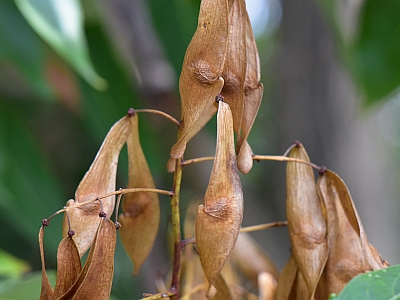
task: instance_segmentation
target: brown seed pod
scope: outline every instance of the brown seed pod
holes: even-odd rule
[[[246,14],[246,71],[244,91],[244,105],[243,114],[241,122],[241,133],[238,137],[238,143],[237,147],[238,151],[238,168],[242,173],[247,174],[252,167],[253,162],[252,159],[252,152],[250,147],[246,142],[249,135],[262,101],[263,91],[263,86],[260,82],[260,62],[257,48],[249,18]]]
[[[207,296],[212,297],[216,291],[213,285],[227,260],[235,244],[241,225],[243,214],[243,196],[242,189],[236,163],[233,134],[233,124],[232,115],[228,105],[220,100],[217,118],[217,143],[215,159],[209,183],[204,199],[204,204],[198,207],[195,229],[196,242],[199,254],[204,271],[210,286]]]
[[[226,57],[228,41],[228,4],[227,0],[202,0],[198,20],[198,27],[187,49],[184,59],[179,84],[182,105],[181,120],[181,125],[177,142],[172,148],[170,153],[172,158],[177,158],[182,157],[186,147],[186,143],[207,123],[216,112],[215,97],[221,92],[224,82],[221,76]]]
[[[46,270],[45,264],[44,249],[44,243],[43,245],[44,237],[44,224],[40,229],[38,239],[39,237],[39,243],[41,260],[42,272],[42,282],[41,289],[40,300],[53,300],[54,298],[54,292],[49,280]]]
[[[69,225],[66,215],[64,216],[63,229],[63,237],[67,237],[69,228],[73,229],[76,233],[73,237],[81,257],[84,255],[93,242],[100,220],[98,215],[101,210],[100,205],[102,209],[109,217],[112,213],[115,205],[115,196],[111,196],[101,200],[101,206],[99,200],[92,203],[74,208],[75,204],[94,199],[115,191],[115,185],[118,159],[121,148],[125,143],[129,134],[130,130],[129,116],[125,116],[113,125],[103,142],[92,164],[77,188],[75,195],[75,201],[70,199],[67,203],[68,213],[70,223]]]
[[[356,210],[350,194],[343,180],[337,174],[327,169],[318,181],[318,188],[325,205],[328,230],[328,242],[330,251],[328,260],[318,290],[318,296],[323,297],[327,297],[332,293],[339,293],[350,280],[357,275],[373,269],[378,269],[388,266],[382,260],[379,254],[368,242],[360,219]],[[342,249],[346,249],[345,253]]]
[[[134,276],[139,273],[140,268],[148,256],[153,246],[158,230],[160,215],[159,201],[157,193],[141,192],[127,194],[122,202],[122,206],[124,213],[119,216],[119,220],[121,224],[120,233],[122,243],[126,251],[134,264]],[[138,123],[138,115],[130,117],[131,130],[127,142],[129,166],[129,178],[127,188],[155,188],[154,182],[140,143]]]
[[[326,223],[323,215],[320,201],[317,192],[317,188],[312,167],[302,163],[294,162],[288,162],[286,173],[287,188],[286,211],[288,223],[288,227],[292,249],[293,256],[299,271],[304,279],[308,288],[309,296],[305,298],[313,299],[315,290],[320,278],[328,256],[328,247],[326,235]],[[294,147],[290,153],[290,157],[309,161],[309,158],[302,144],[298,147]]]
[[[98,229],[96,232],[94,241],[85,264],[78,278],[68,291],[58,298],[58,300],[65,300],[70,299],[74,300],[87,299],[93,299],[108,300],[110,297],[114,268],[114,254],[116,242],[116,230],[113,222],[108,219],[102,218],[101,217]]]

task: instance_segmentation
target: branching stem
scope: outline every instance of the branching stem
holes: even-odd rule
[[[110,196],[128,194],[126,193],[139,192],[152,192],[166,195],[170,196],[174,196],[174,193],[170,191],[158,189],[150,188],[132,188],[130,189],[120,189],[102,196],[82,202],[77,202],[74,206],[68,207],[65,206],[63,209],[61,209],[50,216],[48,219],[49,220],[55,216],[67,211],[67,210],[83,206],[102,199],[106,198]]]

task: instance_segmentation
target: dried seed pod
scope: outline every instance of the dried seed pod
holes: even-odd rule
[[[337,180],[335,175],[331,171],[327,170],[318,181],[318,188],[324,203],[325,207],[328,230],[328,235],[329,255],[321,281],[318,287],[318,296],[327,298],[332,293],[339,293],[348,282],[355,276],[361,273],[371,270],[363,251],[360,238],[348,219],[341,204],[340,193],[333,181]]]
[[[326,224],[323,215],[320,201],[317,192],[317,188],[312,167],[302,163],[294,162],[288,162],[286,173],[287,188],[286,211],[288,222],[288,227],[292,248],[292,252],[299,271],[302,275],[307,285],[309,293],[309,299],[314,298],[314,293],[327,259],[328,255],[328,248],[326,234]],[[290,157],[309,161],[309,158],[302,144],[298,147],[294,147],[290,153]]]
[[[68,214],[70,221],[70,226],[65,214],[63,225],[63,237],[67,237],[69,226],[77,233],[73,237],[79,251],[81,258],[93,242],[100,220],[98,215],[101,210],[99,201],[93,202],[89,204],[81,206],[75,208],[74,206],[85,201],[95,199],[108,193],[115,191],[115,187],[117,164],[120,151],[127,139],[130,129],[129,116],[125,116],[113,125],[103,142],[92,164],[77,188],[75,195],[75,200],[70,200],[67,202]],[[112,214],[115,204],[115,196],[111,196],[101,200],[102,205],[102,209],[108,217]]]
[[[207,123],[216,112],[215,97],[221,92],[224,82],[221,76],[226,57],[228,41],[228,4],[227,0],[202,0],[198,20],[198,27],[187,49],[184,59],[179,84],[182,105],[181,124],[177,143],[172,148],[170,153],[172,158],[177,158],[182,157],[186,147],[186,143]]]
[[[79,277],[82,269],[79,253],[75,243],[72,238],[68,237],[62,240],[59,245],[57,255],[57,273],[56,284],[54,290],[54,298],[57,299],[67,292],[73,285]]]
[[[238,166],[240,171],[245,174],[249,172],[252,166],[252,152],[250,148],[246,143],[248,136],[253,125],[262,101],[263,91],[263,86],[260,82],[260,64],[258,52],[250,21],[248,16],[246,16],[246,71],[244,91],[244,104],[243,115],[241,123],[241,134],[238,138]]]
[[[94,241],[85,264],[78,278],[70,289],[57,300],[65,300],[70,299],[74,300],[87,299],[93,299],[108,300],[110,297],[114,268],[114,254],[116,242],[116,230],[113,222],[106,218],[102,218],[96,233]]]
[[[139,273],[140,268],[148,256],[153,246],[158,230],[160,215],[160,211],[158,198],[158,194],[146,192],[138,192],[125,195],[122,205],[124,213],[119,216],[119,220],[121,224],[120,233],[122,243],[126,251],[134,264],[134,276]],[[129,166],[129,178],[127,188],[155,188],[154,182],[140,143],[138,123],[138,114],[130,117],[131,129],[127,142]]]
[[[209,183],[204,199],[204,204],[198,207],[195,229],[196,242],[199,254],[204,271],[210,286],[207,296],[212,297],[216,292],[213,285],[230,254],[235,244],[241,225],[243,214],[243,196],[242,189],[236,163],[233,134],[233,124],[232,115],[228,105],[220,100],[217,118],[217,142],[215,159]]]
[[[231,293],[227,284],[221,274],[217,277],[217,278],[214,283],[215,289],[216,287],[217,292],[213,298],[215,300],[231,300],[233,299]]]
[[[279,300],[296,299],[294,298],[289,296],[296,291],[295,282],[297,276],[298,270],[295,258],[294,258],[292,254],[288,262],[283,269],[279,277],[276,293],[275,299]]]
[[[234,248],[231,254],[230,260],[234,263],[244,276],[252,282],[255,287],[257,286],[258,278],[259,274],[264,272],[270,274],[276,281],[279,277],[279,273],[277,268],[272,260],[260,245],[252,238],[250,234],[246,233],[240,233]]]
[[[45,264],[44,251],[44,247],[43,243],[44,237],[44,227],[43,225],[40,229],[38,238],[39,240],[40,254],[41,258],[42,274],[42,284],[41,289],[40,300],[53,300],[54,298],[54,292],[49,280],[46,270]]]
[[[318,188],[325,205],[327,218],[328,230],[328,240],[330,252],[323,276],[323,280],[319,289],[319,294],[324,297],[333,292],[338,294],[346,284],[355,276],[361,273],[375,269],[387,267],[387,263],[383,261],[378,252],[368,242],[360,219],[357,212],[350,194],[344,182],[338,175],[327,169],[318,182]],[[346,251],[342,252],[345,247]],[[324,295],[321,291],[325,291]]]
[[[260,272],[258,276],[258,278],[259,300],[273,300],[274,298],[275,293],[277,285],[277,282],[275,278],[270,273],[266,272]]]
[[[234,131],[239,135],[244,106],[244,101],[243,97],[246,72],[246,16],[247,18],[246,6],[244,0],[229,0],[229,24],[228,49],[222,75],[224,82],[224,86],[221,93],[224,97],[224,102],[229,104],[233,117],[233,125]]]

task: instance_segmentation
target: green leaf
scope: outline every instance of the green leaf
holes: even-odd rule
[[[89,53],[83,29],[83,18],[82,9],[78,0],[15,0],[19,9],[33,29],[89,83],[95,88],[99,90],[105,90],[107,82],[99,76],[94,69],[89,57]]]
[[[20,279],[14,279],[4,280],[0,281],[0,299],[4,300],[27,299],[39,299],[40,295],[42,277],[40,272],[35,272]],[[53,287],[55,283],[56,273],[55,271],[48,271],[49,280],[53,285]]]
[[[20,13],[12,0],[0,1],[0,62],[6,62],[6,64],[12,64],[21,74],[23,78],[29,86],[37,95],[41,99],[49,100],[53,98],[53,94],[46,80],[44,70],[45,60],[43,54],[43,48],[44,44],[37,35],[30,27]],[[8,81],[4,74],[0,74],[0,80],[4,81]]]
[[[356,76],[356,80],[359,84],[366,97],[367,104],[371,104],[381,100],[400,86],[400,24],[399,20],[400,10],[400,1],[394,0],[388,0],[383,3],[379,0],[366,0],[362,9],[360,16],[360,28],[359,35],[350,54],[349,61]]]
[[[24,261],[4,251],[4,250],[0,249],[0,276],[3,277],[17,278],[28,271],[30,267],[27,262]]]
[[[371,299],[400,299],[400,265],[396,265],[391,267],[359,275],[350,281],[338,296],[333,299],[338,300]]]

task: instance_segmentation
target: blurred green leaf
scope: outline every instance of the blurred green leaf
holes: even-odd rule
[[[381,100],[400,86],[400,24],[399,20],[400,10],[400,1],[396,0],[388,0],[383,2],[379,0],[366,0],[364,4],[360,15],[359,36],[355,42],[354,47],[350,53],[349,62],[352,66],[356,79],[365,95],[367,104],[371,104]]]
[[[28,263],[8,253],[1,249],[0,250],[0,277],[6,277],[17,278],[19,277],[28,271],[29,271],[30,267]]]
[[[42,277],[41,272],[34,272],[20,279],[12,279],[0,281],[0,300],[34,299],[39,299],[40,295],[41,287],[41,283]],[[53,286],[55,285],[56,271],[49,271],[48,273],[49,279]]]
[[[52,92],[47,84],[44,72],[44,65],[43,44],[36,34],[26,22],[18,10],[14,2],[10,0],[0,1],[0,62],[10,63],[17,67],[32,90],[36,93],[39,98],[48,100],[52,98]],[[7,80],[0,75],[2,81]]]
[[[49,216],[59,209],[64,205],[66,198],[48,166],[46,158],[41,154],[39,146],[23,116],[22,111],[18,109],[17,103],[4,101],[0,98],[0,200],[0,208],[3,212],[0,224],[13,232],[14,240],[5,239],[9,232],[2,234],[0,241],[0,246],[7,251],[10,246],[18,253],[28,250],[20,248],[27,244],[32,245],[38,250],[38,231],[41,225],[41,220]],[[60,230],[62,217],[51,220],[57,230],[53,230],[53,226],[49,226],[45,236],[46,251],[50,257],[55,257],[57,247],[61,237]],[[38,251],[31,254],[39,255]]]
[[[369,299],[400,299],[400,265],[396,265],[391,267],[359,275],[350,281],[338,296],[333,299],[340,300]]]
[[[83,20],[82,9],[78,0],[14,0],[21,12],[32,27],[40,36],[84,78],[95,88],[99,90],[104,90],[107,85],[106,81],[97,74],[90,60],[89,53],[83,30]]]

